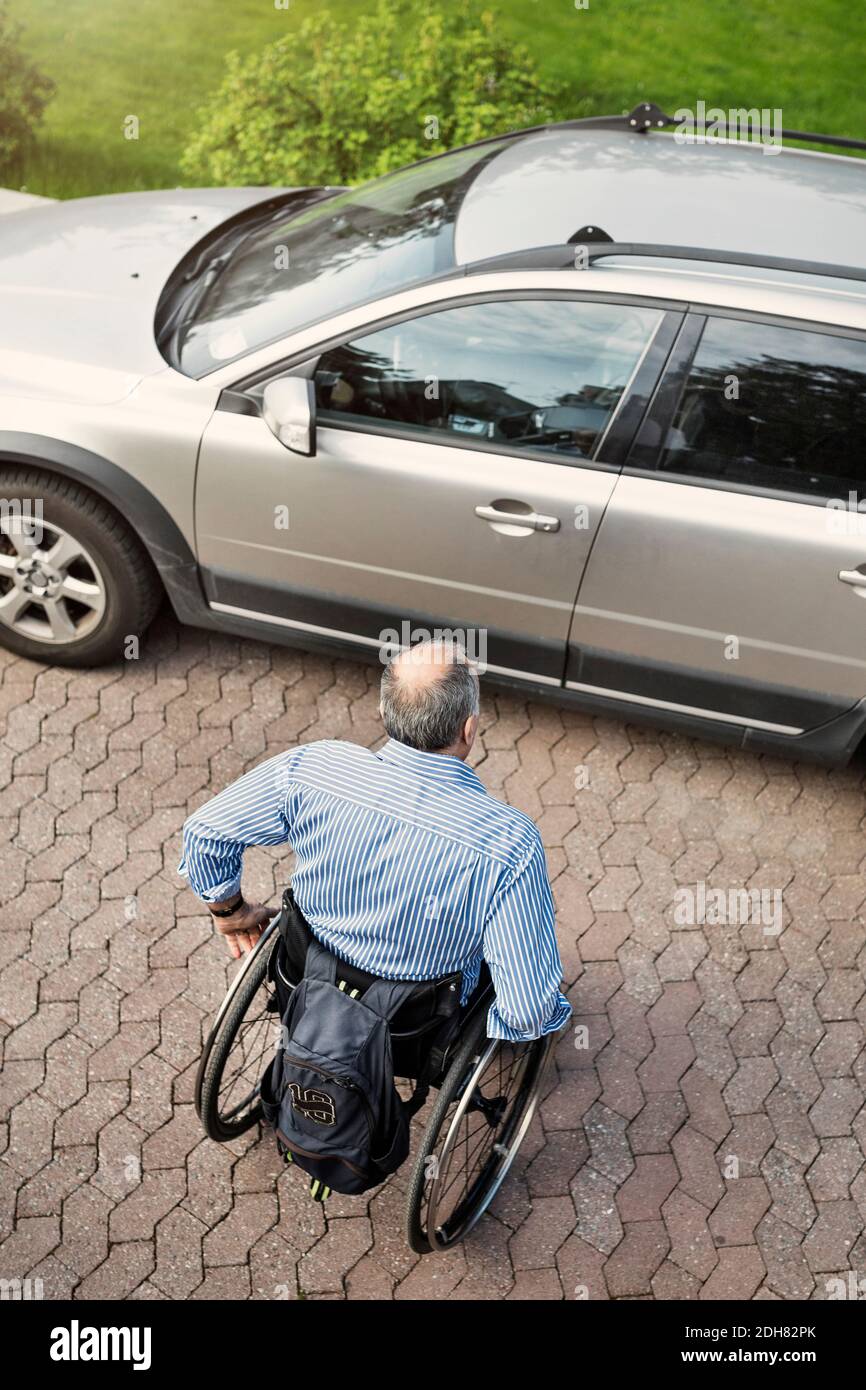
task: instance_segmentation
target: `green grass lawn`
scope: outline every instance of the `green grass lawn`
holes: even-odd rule
[[[588,10],[575,10],[574,0],[489,0],[505,32],[529,47],[545,72],[564,81],[577,98],[589,97],[598,112],[622,111],[649,97],[671,111],[703,101],[723,107],[781,107],[785,126],[866,138],[866,86],[862,79],[862,55],[866,48],[866,11],[843,0],[822,0],[815,6],[791,0],[764,0],[747,11],[740,0],[591,0]],[[62,196],[169,186],[182,182],[176,163],[195,121],[197,108],[221,78],[224,56],[232,47],[246,54],[291,31],[312,11],[337,32],[372,0],[291,0],[289,11],[274,9],[273,0],[138,0],[131,6],[112,0],[11,0],[11,12],[25,27],[25,47],[57,84],[57,93],[46,114],[39,145],[16,180],[33,192]],[[140,139],[124,140],[123,121],[130,113],[140,119]],[[432,0],[417,0],[419,11]]]

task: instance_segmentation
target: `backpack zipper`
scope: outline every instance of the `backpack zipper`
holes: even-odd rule
[[[327,1160],[339,1162],[366,1180],[369,1176],[367,1171],[338,1154],[321,1153],[313,1152],[302,1147],[286,1136],[281,1130],[277,1129],[276,1133],[286,1147],[292,1152],[316,1161]]]

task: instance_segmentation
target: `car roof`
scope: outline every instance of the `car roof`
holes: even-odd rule
[[[455,228],[455,257],[461,265],[540,246],[566,243],[587,225],[602,229],[614,241],[699,247],[858,267],[866,267],[866,160],[785,147],[768,152],[757,142],[723,141],[703,144],[659,130],[643,135],[627,129],[602,129],[573,126],[531,132],[514,140],[481,168],[466,193]]]

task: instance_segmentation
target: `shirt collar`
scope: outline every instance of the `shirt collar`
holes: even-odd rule
[[[482,791],[486,790],[473,770],[464,762],[455,756],[429,752],[413,748],[394,739],[389,739],[376,755],[394,763],[402,765],[422,775],[429,775],[443,781],[459,782]]]

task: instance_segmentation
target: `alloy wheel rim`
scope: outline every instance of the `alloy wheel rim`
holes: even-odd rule
[[[101,622],[107,605],[107,590],[99,567],[87,548],[70,533],[53,523],[25,524],[17,517],[5,517],[0,520],[0,625],[27,639],[49,645],[67,645],[84,640]]]

